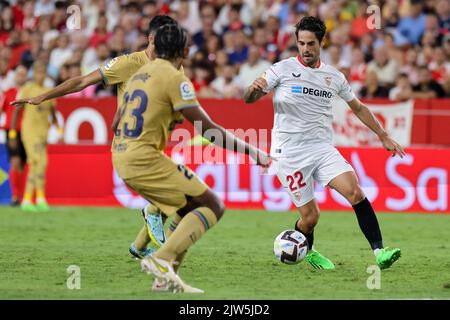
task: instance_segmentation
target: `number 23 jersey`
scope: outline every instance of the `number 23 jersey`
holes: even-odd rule
[[[182,71],[176,69],[169,61],[161,59],[156,60],[142,67],[128,80],[123,99],[119,106],[122,115],[112,145],[112,154],[122,154],[125,161],[140,164],[146,163],[155,153],[159,153],[165,149],[170,133],[177,123],[181,123],[183,119],[180,109],[199,106],[192,84]]]

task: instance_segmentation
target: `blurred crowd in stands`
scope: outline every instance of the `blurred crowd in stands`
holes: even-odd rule
[[[30,77],[32,63],[37,60],[44,61],[48,67],[47,85],[55,86],[72,77],[89,73],[116,56],[147,48],[147,29],[150,20],[157,14],[168,14],[178,21],[191,35],[190,57],[184,62],[184,70],[195,86],[199,97],[224,98],[240,98],[246,86],[276,61],[298,55],[294,33],[294,25],[305,15],[319,16],[325,22],[328,30],[321,56],[322,61],[334,66],[344,73],[358,96],[362,98],[389,98],[393,100],[403,100],[411,98],[450,97],[450,0],[395,0],[373,1],[335,0],[322,1],[276,0],[202,0],[198,1],[178,0],[85,0],[65,1],[43,0],[0,0],[0,92],[14,85],[17,69],[27,68]],[[113,95],[115,88],[99,84],[71,95],[77,97],[91,97]],[[68,28],[67,19],[78,12],[72,5],[77,5],[80,13],[79,28]]]

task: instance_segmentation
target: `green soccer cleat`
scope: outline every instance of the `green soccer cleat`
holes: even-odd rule
[[[400,258],[401,254],[401,250],[398,248],[391,249],[387,247],[386,248],[380,249],[380,251],[376,257],[376,261],[381,270],[389,268],[392,264]]]
[[[307,253],[306,258],[307,261],[313,268],[318,269],[335,269],[335,267],[331,260],[330,260],[322,255],[318,252],[314,250],[311,250]]]
[[[37,212],[38,210],[36,206],[32,203],[28,202],[23,202],[20,207],[22,211],[29,212]]]
[[[45,212],[49,211],[50,209],[46,201],[44,200],[40,200],[38,201],[37,202],[36,207],[38,211]]]

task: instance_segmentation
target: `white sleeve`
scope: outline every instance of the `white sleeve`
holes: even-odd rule
[[[355,95],[350,85],[347,80],[343,74],[341,74],[342,80],[341,86],[339,91],[338,94],[341,98],[347,102],[351,101],[351,100],[355,99]]]
[[[281,72],[279,63],[275,63],[275,64],[269,67],[262,75],[263,78],[267,81],[268,85],[268,87],[263,91],[267,93],[271,91],[279,84]]]

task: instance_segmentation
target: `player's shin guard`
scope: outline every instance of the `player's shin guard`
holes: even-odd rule
[[[314,238],[314,231],[313,231],[309,234],[304,233],[306,232],[301,231],[299,227],[297,227],[300,219],[296,221],[295,226],[295,230],[300,232],[305,235],[306,238],[308,243],[308,250],[311,250],[313,246]]]
[[[217,223],[217,218],[214,212],[210,209],[206,207],[200,207],[190,212],[182,218],[176,229],[167,241],[155,254],[156,257],[167,261],[173,262],[176,261],[178,256],[183,253],[198,240],[199,240],[202,235]]]
[[[369,200],[366,197],[364,200],[357,204],[353,206],[354,211],[355,211],[360,228],[373,249],[374,250],[383,248],[382,239],[381,233],[377,218]]]

